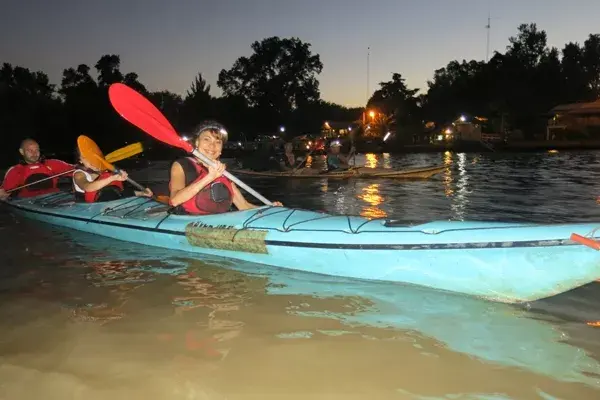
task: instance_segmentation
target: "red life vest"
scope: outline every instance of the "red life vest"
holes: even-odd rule
[[[94,203],[100,201],[108,201],[115,200],[121,198],[121,193],[123,192],[124,188],[123,182],[118,180],[112,182],[103,188],[96,191],[87,191],[84,193],[82,193],[75,191],[76,196],[88,203]],[[96,180],[103,179],[109,177],[113,175],[113,172],[105,171],[100,173]]]
[[[207,185],[194,196],[179,206],[186,214],[200,215],[224,213],[229,211],[233,203],[233,189],[231,181],[223,175],[216,179]],[[208,174],[208,170],[203,166],[197,163],[194,158],[185,158],[176,160],[182,166],[185,177],[185,183],[186,187],[195,182],[199,181]]]
[[[29,164],[23,162],[12,167],[7,172],[3,184],[4,190],[10,190],[17,187],[35,182],[42,179],[71,170],[72,166],[60,160],[49,159],[47,160],[41,160],[35,163]],[[23,198],[58,192],[58,176],[21,189],[18,192],[18,197]]]

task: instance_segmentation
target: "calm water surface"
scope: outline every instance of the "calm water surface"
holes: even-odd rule
[[[203,257],[125,243],[18,219],[0,208],[0,259],[4,260],[0,273],[0,399],[362,399],[366,398],[391,399],[600,399],[600,327],[592,326],[600,317],[600,282],[519,308],[403,285],[356,282],[301,273],[223,259]],[[386,217],[414,223],[436,220],[491,220],[551,222],[600,220],[596,198],[600,191],[600,152],[569,153],[479,154],[358,155],[355,162],[360,165],[399,168],[441,163],[447,166],[444,172],[427,181],[355,180],[350,181],[251,179],[244,180],[267,197],[290,206],[371,217]],[[136,179],[149,182],[157,193],[166,188],[166,162],[130,173]]]

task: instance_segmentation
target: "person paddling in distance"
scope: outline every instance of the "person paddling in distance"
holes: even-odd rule
[[[350,168],[349,161],[352,155],[356,151],[353,145],[348,155],[344,155],[340,153],[341,149],[341,144],[339,140],[333,140],[329,146],[329,150],[327,154],[327,167],[328,171],[341,170],[345,170]]]
[[[175,207],[175,213],[198,215],[214,214],[228,212],[233,204],[240,210],[250,209],[260,207],[247,201],[233,182],[223,175],[226,167],[219,160],[224,143],[227,139],[227,132],[223,125],[215,121],[205,121],[198,126],[192,135],[192,139],[197,149],[213,162],[215,166],[206,166],[195,158],[189,157],[180,158],[173,162],[170,171],[170,204]],[[282,206],[281,202],[274,202],[274,206]]]
[[[116,200],[121,198],[134,196],[141,197],[153,197],[152,191],[148,188],[143,191],[134,190],[129,187],[125,187],[123,183],[129,177],[126,171],[120,170],[118,174],[108,171],[101,171],[91,162],[82,156],[77,147],[75,154],[81,168],[75,170],[73,174],[73,187],[77,201],[92,203]]]
[[[295,169],[299,164],[296,159],[295,155],[293,151],[293,144],[290,140],[284,144],[284,152],[279,157],[279,165],[281,171],[290,171]]]
[[[59,175],[70,177],[74,166],[60,160],[54,159],[45,159],[41,153],[39,145],[35,140],[28,138],[22,141],[19,148],[22,159],[20,163],[12,167],[6,172],[3,183],[0,187],[0,200],[6,200],[12,193],[6,193],[9,191],[24,185],[30,184],[43,179],[55,176],[54,178],[45,180],[36,184],[31,185],[14,192],[18,198],[26,198],[61,191],[58,187]]]

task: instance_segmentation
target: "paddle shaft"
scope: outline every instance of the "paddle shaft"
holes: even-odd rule
[[[144,190],[145,192],[145,188],[141,185],[136,182],[130,178],[127,178],[127,181],[139,190],[143,192]]]
[[[142,192],[145,192],[146,188],[141,185],[135,181],[128,177],[126,180],[131,184],[137,189]],[[166,204],[170,203],[169,202],[168,197],[164,196],[159,196],[154,195],[154,196],[150,197],[157,201]],[[113,173],[118,174],[122,171],[114,166]]]
[[[223,174],[229,179],[245,190],[256,198],[261,201],[266,205],[271,206],[274,204],[261,195],[236,177],[225,170]],[[214,166],[214,162],[208,158],[206,156],[196,149],[195,148],[192,152],[193,155],[208,166]]]
[[[291,175],[295,174],[296,171],[307,161],[308,157],[310,157],[314,150],[314,146],[310,151],[304,158],[297,166],[293,168],[290,174]]]
[[[143,192],[147,188],[145,188],[141,185],[135,181],[128,177],[126,180],[131,184],[137,189]],[[118,174],[122,171],[118,168],[114,167],[113,172],[116,174]]]
[[[21,189],[29,186],[34,185],[47,180],[50,180],[63,175],[74,172],[75,170],[76,169],[72,169],[64,172],[47,177],[25,185],[20,186],[16,188],[7,191],[5,192],[10,193]]]

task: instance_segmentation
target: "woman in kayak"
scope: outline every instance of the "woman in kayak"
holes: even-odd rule
[[[353,146],[347,156],[340,153],[341,147],[342,146],[339,140],[333,140],[329,147],[329,150],[327,154],[327,167],[328,171],[341,170],[346,170],[350,168],[349,161],[351,157],[355,150]]]
[[[284,145],[284,152],[279,157],[279,166],[281,171],[290,171],[300,166],[295,157],[293,150],[293,142],[286,142]]]
[[[192,136],[193,142],[198,150],[214,162],[215,166],[206,166],[194,158],[188,157],[178,159],[171,165],[169,186],[170,192],[170,204],[175,207],[175,213],[200,215],[223,213],[228,212],[233,204],[239,210],[244,210],[259,207],[247,201],[233,182],[223,175],[226,166],[219,161],[224,143],[227,139],[227,132],[222,125],[214,121],[206,121],[198,126]],[[277,206],[281,206],[281,202],[273,202]]]
[[[124,187],[123,183],[128,177],[128,173],[122,170],[117,174],[107,171],[100,171],[91,163],[81,155],[79,149],[76,149],[76,158],[79,162],[80,168],[75,170],[73,174],[73,186],[75,193],[76,200],[90,203],[116,200],[122,198],[136,196],[153,197],[152,191],[148,188],[143,191],[136,191],[129,187]]]

